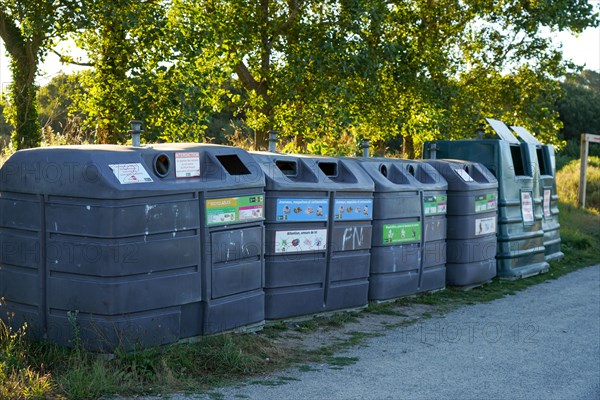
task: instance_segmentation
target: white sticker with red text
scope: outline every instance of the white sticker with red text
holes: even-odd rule
[[[532,192],[527,191],[523,191],[521,194],[521,206],[523,222],[528,223],[534,222],[535,217],[534,216],[534,209]]]
[[[182,152],[175,154],[175,162],[176,178],[196,177],[200,176],[200,161],[199,152]]]
[[[546,217],[550,217],[551,215],[551,210],[550,206],[551,200],[551,190],[547,189],[544,190],[543,201],[543,206],[544,216]]]
[[[153,182],[153,180],[148,173],[144,167],[141,163],[130,163],[128,164],[110,164],[109,166],[120,183],[123,184],[146,183]]]

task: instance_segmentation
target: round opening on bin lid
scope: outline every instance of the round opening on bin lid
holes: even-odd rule
[[[388,175],[388,170],[386,165],[382,164],[381,164],[379,169],[381,173],[384,177],[387,177]]]
[[[415,171],[413,165],[408,164],[410,165],[407,166],[407,170],[410,175],[415,176]]]
[[[171,162],[169,157],[165,154],[160,154],[155,157],[154,162],[154,170],[157,176],[161,177],[165,177],[169,174]]]
[[[464,168],[464,169],[467,173],[468,174],[470,175],[470,167],[469,165],[465,165]]]

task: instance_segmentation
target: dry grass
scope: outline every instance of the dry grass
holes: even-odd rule
[[[573,160],[565,165],[561,170],[557,172],[557,188],[559,197],[561,201],[575,205],[577,203],[579,187],[580,169],[580,160]],[[596,210],[600,210],[600,157],[591,156],[588,161],[587,174],[586,207],[591,208]]]

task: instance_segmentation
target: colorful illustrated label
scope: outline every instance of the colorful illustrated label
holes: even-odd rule
[[[496,217],[486,217],[488,218],[475,219],[475,234],[476,236],[494,233],[496,233]]]
[[[306,230],[282,231],[275,232],[275,254],[287,253],[310,252],[326,250],[327,234],[327,229],[310,229]]]
[[[492,193],[493,194],[480,195],[475,198],[475,211],[476,213],[489,211],[497,209],[497,198],[496,194]]]
[[[292,199],[277,199],[276,221],[327,221],[328,217],[329,205],[328,199],[301,199],[296,198]]]
[[[446,214],[447,210],[447,195],[437,195],[435,196],[424,196],[424,213],[426,216],[431,215],[435,215]]]
[[[534,218],[533,197],[531,191],[522,191],[521,194],[521,207],[523,222],[526,223],[530,223],[534,222]]]
[[[254,195],[239,197],[212,199],[206,200],[206,211],[207,225],[216,225],[245,222],[263,218],[263,205],[264,199],[262,195]]]
[[[126,164],[110,164],[109,166],[118,180],[121,184],[125,184],[146,183],[153,182],[153,180],[148,173],[144,167],[141,163],[130,163]]]
[[[200,176],[200,157],[199,152],[183,152],[179,153],[175,153],[175,162],[176,178],[196,177]]]
[[[543,200],[543,205],[544,217],[550,217],[551,215],[550,200],[551,202],[551,190],[549,189],[544,189]]]
[[[336,199],[334,206],[334,220],[371,220],[372,216],[373,200],[371,199],[349,198],[347,199]]]
[[[383,243],[386,244],[404,243],[413,242],[419,242],[421,239],[421,222],[407,222],[409,223],[387,224],[383,224]]]

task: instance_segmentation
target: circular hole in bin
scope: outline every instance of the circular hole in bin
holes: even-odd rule
[[[468,174],[470,175],[470,168],[467,164],[466,166],[465,164],[464,169],[467,173]]]
[[[408,165],[407,168],[408,173],[412,175],[413,177],[415,174],[414,167],[412,165]]]
[[[162,177],[166,177],[168,174],[170,170],[170,158],[165,154],[160,154],[155,158],[154,163],[154,170],[157,176]]]
[[[386,177],[388,176],[388,173],[387,166],[382,164],[380,167],[380,171],[383,176]]]

